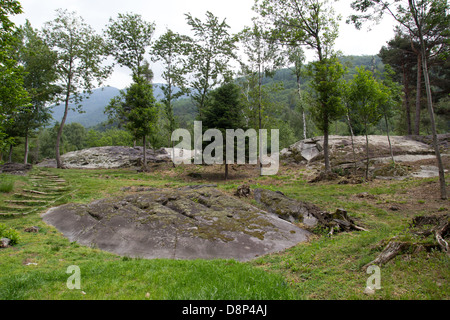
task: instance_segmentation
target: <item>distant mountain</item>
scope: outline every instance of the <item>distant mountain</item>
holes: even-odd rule
[[[120,90],[113,87],[105,87],[103,88],[95,89],[88,99],[85,99],[81,102],[83,114],[76,111],[70,110],[67,117],[66,124],[77,122],[81,124],[86,128],[94,126],[107,120],[107,115],[103,113],[106,106],[107,106],[112,98],[120,94]],[[52,107],[54,122],[61,122],[64,112],[64,105],[60,104]],[[158,100],[163,99],[163,93],[161,88],[162,84],[157,83],[153,85],[154,96]],[[75,105],[71,104],[70,106],[72,109]]]
[[[107,120],[107,116],[103,113],[105,108],[113,97],[119,95],[120,90],[113,87],[106,87],[102,89],[96,89],[90,97],[82,102],[82,109],[84,113],[79,113],[75,111],[70,111],[66,123],[70,123],[77,122],[86,127],[92,127]],[[277,71],[273,77],[267,77],[263,79],[263,85],[282,82],[284,89],[274,94],[274,100],[287,105],[289,100],[289,95],[293,90],[297,88],[296,78],[290,69],[285,68]],[[354,69],[355,66],[364,66],[368,69],[372,69],[383,70],[383,65],[379,56],[345,56],[340,58],[341,62],[348,67],[348,72],[345,79],[350,79],[356,71]],[[174,112],[182,126],[186,126],[193,121],[196,115],[196,109],[191,100],[184,96],[177,101],[174,106]],[[60,122],[62,118],[64,109],[63,105],[53,107],[53,115],[54,121]],[[155,83],[153,86],[154,97],[158,100],[163,99],[163,94],[160,83]],[[307,90],[307,83],[310,79],[307,75],[301,79],[302,89]]]

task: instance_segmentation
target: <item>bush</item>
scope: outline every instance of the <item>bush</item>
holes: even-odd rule
[[[18,231],[12,228],[7,228],[4,224],[0,224],[0,238],[7,238],[11,240],[10,243],[10,245],[14,245],[18,243],[20,241],[20,237]]]
[[[12,191],[14,187],[14,182],[15,181],[11,180],[0,181],[0,192],[4,193],[8,193]]]

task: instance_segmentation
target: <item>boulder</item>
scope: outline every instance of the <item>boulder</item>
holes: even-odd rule
[[[123,168],[141,166],[143,158],[143,148],[141,147],[107,146],[109,147],[98,147],[85,149],[77,151],[69,152],[61,156],[61,160],[65,168],[86,169],[100,169]],[[147,149],[147,161],[150,163],[154,163],[167,161],[171,161],[170,155],[166,149],[162,148],[157,150]],[[37,165],[41,167],[56,167],[56,161],[48,159]]]
[[[120,197],[97,200],[89,204],[66,204],[49,210],[43,216],[43,221],[58,228],[70,241],[76,241],[83,245],[92,246],[121,255],[148,258],[195,259],[229,258],[245,261],[269,253],[283,250],[307,239],[311,233],[273,215],[236,198],[225,194],[213,187],[194,186],[184,188],[134,192],[130,190],[129,194]]]

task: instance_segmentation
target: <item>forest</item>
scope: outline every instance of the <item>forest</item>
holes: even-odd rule
[[[75,14],[60,9],[58,18],[48,23],[46,29],[36,31],[29,22],[16,28],[4,22],[4,29],[10,33],[2,56],[12,65],[3,74],[16,69],[16,78],[10,78],[17,90],[4,91],[2,109],[1,160],[37,163],[45,158],[55,158],[56,154],[97,146],[140,144],[144,134],[153,148],[168,147],[171,132],[176,128],[187,128],[192,130],[193,120],[199,117],[202,108],[207,104],[209,93],[223,83],[231,80],[240,87],[243,121],[251,128],[278,128],[281,133],[280,147],[284,148],[302,139],[325,134],[321,120],[316,118],[317,102],[317,62],[305,63],[305,56],[301,38],[288,39],[287,35],[277,34],[263,23],[263,18],[255,19],[252,27],[236,35],[229,34],[226,22],[208,12],[205,21],[186,15],[186,23],[194,31],[199,30],[196,40],[169,31],[158,39],[152,39],[155,25],[142,19],[138,14],[120,15],[107,26],[104,36],[100,37]],[[363,134],[362,115],[355,116],[350,125],[346,114],[368,113],[371,109],[358,110],[362,103],[362,92],[349,93],[358,76],[381,86],[389,100],[380,96],[372,99],[382,99],[374,103],[374,114],[367,129],[369,134],[386,134],[389,127],[394,135],[432,135],[430,118],[428,114],[420,51],[420,39],[413,36],[411,22],[397,25],[396,36],[374,56],[339,56],[339,52],[333,52],[332,41],[325,43],[327,56],[323,57],[329,64],[336,57],[334,64],[342,69],[334,80],[340,96],[333,95],[339,100],[332,118],[327,120],[328,131],[338,135]],[[153,93],[151,62],[163,62],[166,67],[163,76],[167,83],[158,85],[158,99],[153,99],[145,109],[149,112],[145,126],[136,130],[137,124],[120,114],[131,106],[125,106],[127,87],[117,99],[91,102],[88,95],[106,80],[112,69],[102,61],[109,56],[114,57],[117,64],[129,67],[134,78],[147,79],[145,83],[135,82],[135,86],[148,84],[149,95]],[[449,127],[449,61],[446,23],[444,18],[426,26],[427,60],[437,133],[446,133]],[[88,112],[95,107],[97,115],[88,114],[91,125],[83,128],[75,123],[65,127],[68,111]],[[78,25],[83,26],[78,32],[79,45],[69,48],[58,40]],[[82,55],[82,39],[91,41],[97,59]],[[309,36],[319,44],[328,34],[323,31]],[[109,122],[95,123],[99,113],[108,114]],[[10,4],[10,14],[20,13],[19,6]],[[238,60],[236,53],[243,49],[247,56]],[[214,47],[201,46],[215,39]],[[51,114],[57,105],[59,109],[57,116]],[[256,11],[262,13],[266,9],[255,6]],[[330,36],[337,38],[336,30],[332,30]],[[87,110],[83,110],[83,103],[89,103]],[[72,50],[72,56],[68,57],[67,50]]]
[[[80,299],[74,292],[59,288],[60,275],[46,266],[81,262],[93,299],[145,299],[330,299],[449,299],[448,248],[448,136],[450,125],[450,7],[447,0],[352,0],[353,15],[342,18],[336,14],[331,0],[254,0],[252,24],[233,34],[226,20],[205,9],[205,16],[184,15],[187,35],[170,30],[155,38],[156,25],[138,13],[126,12],[110,18],[101,33],[96,31],[77,13],[62,8],[38,30],[29,22],[16,26],[11,17],[25,13],[19,0],[0,0],[0,167],[15,164],[33,165],[29,175],[7,176],[0,172],[0,236],[14,240],[0,250],[0,268],[5,286],[0,288],[0,299],[29,299],[36,290],[38,299],[46,298],[39,286],[47,288],[50,298]],[[252,209],[266,210],[295,225],[285,233],[300,240],[305,229],[312,234],[306,244],[244,262],[201,259],[193,261],[175,259],[150,261],[126,255],[120,257],[101,250],[95,245],[84,246],[64,237],[33,213],[47,208],[61,205],[75,226],[80,216],[105,225],[117,217],[109,212],[121,209],[127,217],[140,215],[145,210],[155,210],[133,222],[147,226],[169,211],[165,224],[154,229],[171,232],[177,214],[191,227],[174,235],[176,248],[179,235],[188,230],[203,240],[232,245],[231,235],[208,233],[211,219],[219,229],[231,227],[241,235],[266,240],[270,222],[256,228]],[[279,130],[279,149],[295,158],[295,146],[313,146],[321,154],[282,164],[279,175],[263,177],[261,150],[258,159],[259,170],[225,164],[225,179],[215,174],[224,167],[204,165],[187,166],[159,161],[157,152],[165,148],[174,151],[173,131],[182,128],[194,134],[194,121],[203,121],[203,134],[207,129]],[[335,48],[341,22],[361,29],[385,16],[395,19],[395,36],[374,55],[344,55]],[[65,167],[62,157],[69,152],[92,148],[124,146],[143,153],[136,170],[127,168],[80,170]],[[391,141],[427,141],[414,153],[423,162],[402,164],[394,159],[394,153],[407,147],[392,145]],[[369,264],[383,265],[383,288],[357,291],[356,286],[365,281]],[[117,66],[127,69],[132,80],[125,89],[104,86]],[[218,202],[226,207],[225,216],[201,217],[197,210],[213,210]],[[432,164],[436,174],[424,180],[414,180],[413,169],[427,170]],[[376,149],[369,139],[376,135],[387,139],[388,151]],[[306,217],[299,217],[302,209],[311,211],[318,225],[308,226]],[[16,263],[37,268],[33,273],[12,271]],[[162,83],[154,83],[154,65],[162,65]],[[45,212],[46,223],[54,222],[59,207]],[[383,170],[404,176],[377,180]],[[381,154],[389,160],[379,169],[373,160]],[[111,281],[116,271],[125,276],[126,284]],[[55,167],[38,167],[41,161],[55,160]],[[124,197],[112,204],[100,197]],[[133,283],[155,282],[152,289]],[[418,290],[407,291],[401,278]],[[16,231],[34,225],[38,231]],[[314,60],[307,61],[306,52],[314,52]],[[119,233],[110,231],[111,243]],[[24,206],[30,204],[37,206],[31,212]],[[104,287],[118,292],[105,294]],[[12,245],[19,248],[7,256]],[[337,143],[333,136],[346,137]],[[94,266],[106,271],[100,275]],[[294,207],[300,211],[287,214]],[[223,282],[216,279],[225,273]]]

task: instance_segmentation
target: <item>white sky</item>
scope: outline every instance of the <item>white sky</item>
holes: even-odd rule
[[[40,29],[45,22],[54,19],[56,9],[61,8],[76,12],[100,34],[111,17],[116,18],[118,13],[128,12],[141,14],[145,20],[156,23],[155,39],[165,32],[167,28],[182,34],[190,34],[190,29],[186,22],[184,14],[190,13],[204,21],[206,11],[210,11],[221,19],[225,18],[233,33],[237,33],[245,27],[251,24],[251,18],[256,15],[251,9],[255,0],[19,0],[23,8],[24,13],[11,19],[20,26],[28,18],[34,28]],[[370,32],[365,30],[359,31],[352,25],[348,25],[344,22],[351,11],[350,4],[353,0],[337,0],[334,5],[335,11],[343,16],[340,25],[340,35],[336,43],[336,50],[340,50],[346,55],[376,55],[384,44],[394,36],[392,19],[386,19],[378,25],[374,26]],[[106,84],[122,89],[131,82],[130,71],[125,68],[117,68]],[[160,76],[161,66],[154,65],[153,70],[155,74],[154,83],[164,82]]]

